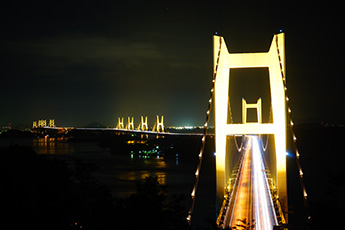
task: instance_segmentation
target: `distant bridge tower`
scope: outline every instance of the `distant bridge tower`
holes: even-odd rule
[[[131,117],[128,117],[128,121],[125,129],[130,130],[134,130],[135,129],[134,126],[134,117],[130,118]]]
[[[33,125],[32,128],[37,128],[38,126],[37,125],[37,121],[33,121]]]
[[[49,122],[49,127],[53,128],[54,126],[55,128],[55,120],[54,119],[50,119]]]
[[[159,117],[157,114],[156,121],[156,122],[153,127],[152,131],[155,132],[155,131],[160,132],[164,132],[164,116],[161,116],[161,120],[160,122]]]
[[[268,52],[250,53],[229,53],[223,37],[219,36],[214,36],[214,73],[216,73],[215,86],[215,130],[216,164],[217,186],[217,195],[220,199],[224,197],[226,185],[231,175],[233,154],[227,151],[227,140],[229,136],[240,135],[251,135],[270,134],[274,135],[275,153],[271,153],[270,157],[273,168],[271,172],[274,182],[277,187],[279,198],[284,214],[288,211],[287,195],[286,160],[286,107],[285,100],[289,100],[285,96],[285,89],[283,79],[286,76],[285,71],[285,41],[284,32],[274,36],[270,48]],[[243,100],[243,121],[239,124],[235,124],[228,122],[229,92],[229,84],[232,77],[230,73],[232,68],[268,68],[269,74],[269,79],[272,115],[272,123],[261,123],[261,100],[256,104],[248,104]],[[257,108],[258,116],[258,122],[247,122],[246,116],[247,108],[253,108]]]
[[[124,129],[124,118],[122,117],[123,118],[118,117],[118,122],[116,128],[117,129]]]
[[[46,127],[47,125],[46,120],[38,120],[38,127],[43,128],[41,127]]]
[[[141,121],[138,127],[137,126],[137,130],[146,131],[148,130],[148,124],[147,117],[146,115],[145,120],[143,116],[141,116]]]

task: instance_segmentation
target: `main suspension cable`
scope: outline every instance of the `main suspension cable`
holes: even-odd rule
[[[308,221],[308,223],[311,219],[310,210],[307,197],[307,194],[303,177],[303,173],[300,161],[300,155],[296,144],[297,140],[293,127],[294,123],[293,122],[291,112],[292,114],[291,108],[289,102],[289,98],[287,92],[286,80],[282,65],[280,53],[278,43],[278,36],[276,36],[276,46],[279,60],[280,68],[281,73],[285,92],[285,100],[288,113],[289,124],[288,124],[290,131],[290,133],[293,139],[292,144],[293,142],[293,147],[296,157],[296,161],[299,172],[299,177],[300,183],[303,193],[303,199],[307,217]]]
[[[202,163],[203,155],[205,149],[205,145],[208,126],[212,107],[213,98],[215,87],[215,82],[217,74],[220,56],[221,50],[222,40],[220,36],[219,38],[219,46],[216,63],[213,75],[212,83],[212,87],[210,91],[210,96],[208,102],[208,108],[206,114],[206,119],[203,130],[202,143],[199,154],[199,161],[195,174],[195,181],[191,195],[191,202],[190,207],[188,213],[187,220],[190,226],[191,222],[194,208],[196,192],[198,187],[199,177],[201,167]]]

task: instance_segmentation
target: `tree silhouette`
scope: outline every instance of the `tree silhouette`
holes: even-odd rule
[[[153,229],[190,229],[186,221],[185,222],[186,211],[181,204],[183,197],[181,196],[173,195],[171,200],[169,201],[166,187],[159,184],[157,177],[147,177],[142,181],[137,182],[137,192],[124,199],[118,200],[116,210],[118,211],[117,215],[119,216],[117,224],[117,229],[142,229],[146,228]]]

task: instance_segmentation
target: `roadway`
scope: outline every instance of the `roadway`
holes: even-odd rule
[[[267,230],[272,230],[274,225],[278,225],[266,175],[266,170],[263,162],[261,148],[259,144],[259,140],[257,136],[247,136],[246,146],[242,152],[243,156],[234,192],[231,198],[225,222],[223,228],[230,227],[230,229],[244,229]]]

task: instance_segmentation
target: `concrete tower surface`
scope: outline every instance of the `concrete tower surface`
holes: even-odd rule
[[[146,131],[148,131],[148,120],[146,115],[145,120],[143,116],[141,116],[141,121],[138,127],[137,126],[137,130]]]
[[[152,130],[153,132],[157,131],[158,132],[164,132],[164,116],[161,116],[161,122],[160,120],[158,114],[156,117],[156,122]]]
[[[54,126],[55,128],[55,120],[54,119],[50,119],[49,122],[49,127],[53,128]]]
[[[134,126],[134,117],[130,118],[131,117],[128,117],[128,121],[125,129],[130,130],[134,130],[135,129]]]
[[[224,195],[226,186],[231,174],[230,161],[231,157],[227,150],[227,137],[235,135],[251,135],[270,134],[274,135],[275,149],[275,170],[271,173],[275,184],[278,188],[278,194],[284,213],[288,212],[287,195],[286,166],[286,119],[285,90],[282,76],[286,76],[285,71],[285,37],[283,32],[274,36],[270,48],[268,52],[250,53],[229,53],[223,37],[219,36],[214,36],[214,72],[217,72],[215,83],[215,134],[217,182],[217,196],[221,199]],[[268,68],[269,72],[269,84],[271,96],[271,103],[273,123],[262,123],[261,112],[261,99],[255,104],[247,104],[245,100],[242,103],[243,122],[239,124],[228,123],[229,91],[229,83],[231,83],[230,69],[239,68],[261,68],[259,67]],[[257,108],[258,122],[246,122],[246,116],[247,108]]]
[[[124,129],[125,125],[124,127],[124,118],[122,117],[123,118],[118,117],[118,122],[116,128],[117,129]]]

